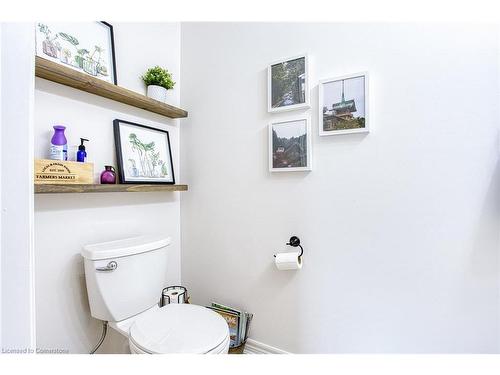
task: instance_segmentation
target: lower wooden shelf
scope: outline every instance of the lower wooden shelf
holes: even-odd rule
[[[173,191],[188,191],[188,185],[174,185],[152,184],[35,184],[34,186],[35,194],[66,193],[94,193],[117,192],[150,192]]]

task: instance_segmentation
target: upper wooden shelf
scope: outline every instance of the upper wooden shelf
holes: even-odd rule
[[[176,107],[150,98],[133,91],[107,82],[46,59],[36,56],[35,67],[35,75],[39,77],[103,97],[155,113],[171,118],[184,118],[188,116],[188,112]]]
[[[34,186],[35,194],[64,193],[94,193],[117,192],[146,192],[169,191],[188,191],[188,185],[149,184],[35,184]]]

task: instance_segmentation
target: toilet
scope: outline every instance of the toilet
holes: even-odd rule
[[[167,279],[167,254],[171,239],[164,236],[143,236],[83,246],[82,254],[84,259],[85,275],[91,314],[94,318],[109,322],[109,326],[128,338],[131,353],[144,354],[186,353],[209,354],[221,354],[228,353],[230,339],[228,326],[225,320],[217,313],[204,307],[191,304],[170,304],[160,308],[158,303]]]

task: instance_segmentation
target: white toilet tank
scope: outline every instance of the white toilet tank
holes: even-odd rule
[[[90,307],[92,317],[102,320],[114,322],[123,320],[146,310],[158,303],[162,290],[165,286],[167,274],[167,247],[171,241],[169,237],[161,236],[143,236],[89,245],[84,246],[81,254],[84,258],[85,276]]]

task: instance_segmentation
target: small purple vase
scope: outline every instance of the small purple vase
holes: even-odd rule
[[[100,180],[101,184],[116,184],[116,174],[115,170],[113,166],[105,166],[105,170],[101,173]]]

